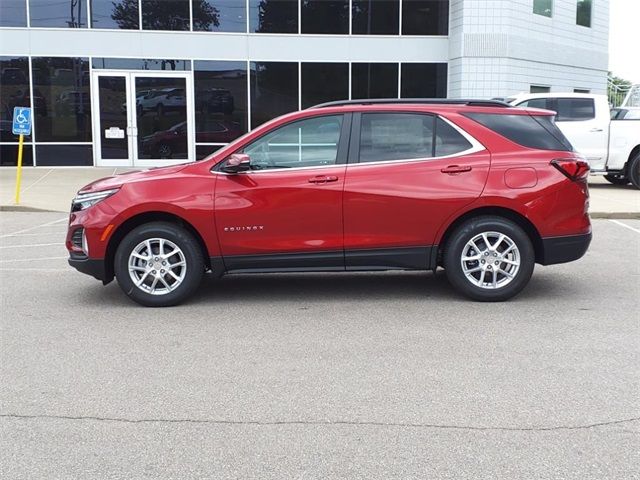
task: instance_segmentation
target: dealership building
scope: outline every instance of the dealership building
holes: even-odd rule
[[[500,97],[524,91],[606,92],[608,57],[608,0],[0,0],[0,165],[15,165],[18,138],[10,131],[14,106],[34,108],[33,134],[25,138],[25,166],[101,166],[122,167],[163,165],[202,158],[245,132],[281,114],[337,99],[405,97]]]

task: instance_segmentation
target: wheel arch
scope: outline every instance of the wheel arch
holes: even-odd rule
[[[636,155],[640,154],[640,144],[634,147],[631,151],[625,164],[625,173],[628,173],[628,168],[629,170],[632,161],[635,157]]]
[[[210,261],[210,257],[204,239],[198,230],[189,222],[180,216],[176,214],[163,211],[148,211],[134,215],[119,225],[110,237],[106,250],[104,259],[105,273],[105,283],[109,282],[115,277],[114,265],[115,254],[118,246],[124,237],[134,229],[141,225],[153,222],[165,222],[172,223],[186,229],[196,240],[201,250],[203,259],[207,268],[211,268]]]
[[[505,207],[493,206],[482,206],[469,211],[459,216],[449,224],[440,238],[438,243],[437,254],[435,261],[435,266],[442,265],[442,259],[443,253],[449,238],[455,229],[463,223],[473,218],[481,216],[492,215],[502,217],[510,220],[519,225],[529,237],[534,248],[536,263],[540,263],[544,257],[544,248],[541,235],[533,223],[523,215],[516,211]]]

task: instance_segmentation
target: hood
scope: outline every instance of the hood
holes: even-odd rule
[[[84,193],[95,191],[99,191],[121,187],[123,184],[149,180],[165,176],[169,176],[181,171],[186,168],[188,164],[163,167],[159,167],[143,170],[138,170],[126,172],[112,176],[102,178],[88,184],[81,188],[79,192]]]

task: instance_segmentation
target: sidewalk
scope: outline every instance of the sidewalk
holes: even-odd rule
[[[15,178],[16,168],[4,167],[0,169],[0,210],[4,211],[37,209],[64,212],[69,212],[71,200],[75,195],[79,188],[96,179],[127,171],[123,169],[88,167],[78,168],[23,168],[21,202],[19,207],[14,206]],[[640,192],[629,185],[623,187],[611,185],[602,178],[593,176],[590,180],[590,211],[593,218],[640,218]]]

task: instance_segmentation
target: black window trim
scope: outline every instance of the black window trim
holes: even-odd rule
[[[457,125],[445,117],[434,112],[427,112],[408,110],[369,110],[362,112],[354,112],[353,115],[351,137],[349,145],[349,153],[348,164],[355,166],[407,163],[424,162],[458,157],[480,152],[486,150],[486,147],[474,137]],[[361,120],[362,114],[377,114],[375,113],[390,114],[407,114],[428,115],[434,117],[434,126],[437,125],[438,118],[447,123],[465,138],[471,144],[471,148],[454,154],[448,155],[419,158],[400,159],[365,162],[360,162],[359,156],[361,132]],[[433,135],[435,136],[437,128],[433,128]],[[435,142],[433,142],[433,148],[435,151]]]
[[[327,168],[335,167],[346,164],[348,159],[349,141],[353,115],[350,111],[343,113],[328,113],[321,115],[312,115],[301,118],[294,119],[275,128],[267,130],[257,137],[248,142],[241,145],[228,154],[211,168],[210,172],[225,175],[262,174],[262,173],[289,172],[312,169]],[[342,122],[336,160],[335,164],[314,166],[273,168],[260,170],[252,170],[232,174],[221,171],[228,158],[233,154],[240,153],[247,147],[275,131],[293,124],[307,120],[325,117],[336,117],[342,116]]]

